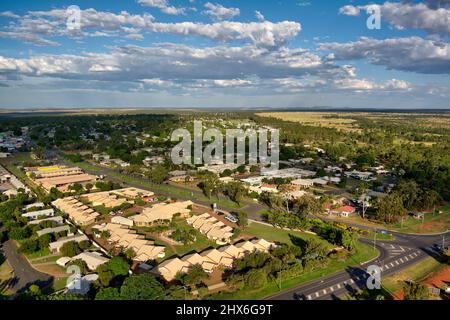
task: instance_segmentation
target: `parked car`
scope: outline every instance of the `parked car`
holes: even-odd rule
[[[238,221],[238,219],[234,216],[230,214],[226,216],[225,215],[225,219],[233,223],[237,223]]]

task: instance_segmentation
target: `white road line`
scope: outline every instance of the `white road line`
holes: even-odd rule
[[[340,289],[341,288],[341,284],[337,284],[337,288]]]
[[[411,253],[409,256],[412,260],[414,257]]]
[[[389,266],[394,267],[394,264],[392,263],[389,264],[391,265]]]
[[[404,263],[403,259],[401,257],[400,259],[401,263]]]
[[[398,260],[395,261],[396,265],[400,265],[399,264]]]
[[[315,293],[316,297],[319,297],[319,293],[317,292]]]
[[[352,278],[349,282],[350,284],[354,284],[354,280]]]
[[[406,261],[409,261],[408,257],[406,256],[404,257]]]
[[[324,293],[322,294],[326,294],[327,292],[325,288],[322,292]]]
[[[334,290],[333,286],[332,286],[329,288],[332,293]]]
[[[389,266],[387,265],[383,266],[387,269],[389,269]]]
[[[309,300],[311,300],[312,296],[311,298],[311,295],[308,295],[307,298]]]

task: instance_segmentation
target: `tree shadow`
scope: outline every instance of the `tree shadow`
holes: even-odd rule
[[[303,252],[305,247],[306,247],[307,241],[295,235],[291,234],[289,234],[289,237],[293,245],[298,246]]]

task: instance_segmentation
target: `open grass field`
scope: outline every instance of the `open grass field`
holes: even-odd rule
[[[395,295],[403,286],[406,281],[410,280],[417,281],[421,281],[425,279],[434,273],[437,272],[446,267],[447,266],[443,264],[431,257],[429,257],[403,270],[385,278],[382,277],[382,284],[383,288],[387,290],[391,295]]]
[[[330,249],[333,247],[331,244],[317,236],[312,234],[302,232],[285,230],[276,228],[259,223],[250,221],[248,226],[243,230],[243,234],[265,239],[265,240],[277,242],[286,243],[293,245],[298,245],[305,241],[312,239],[316,239],[324,244]]]
[[[332,128],[345,131],[357,131],[361,130],[357,126],[356,121],[347,117],[345,113],[317,112],[270,112],[268,113],[259,113],[256,115],[263,117],[270,117],[275,118],[286,121],[291,121],[300,123],[304,125]]]

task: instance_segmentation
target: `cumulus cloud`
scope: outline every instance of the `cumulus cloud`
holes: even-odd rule
[[[166,0],[138,0],[138,3],[142,5],[143,6],[151,7],[160,9],[162,12],[168,14],[173,15],[177,15],[184,14],[186,10],[185,8],[179,8],[169,5],[168,1]]]
[[[348,5],[344,6],[339,9],[339,13],[344,15],[351,16],[359,16],[360,12],[360,8],[352,5]]]
[[[262,22],[265,21],[265,17],[264,16],[261,12],[256,10],[255,13],[255,15],[258,21]]]
[[[212,19],[216,21],[229,20],[236,16],[240,16],[240,9],[238,8],[227,8],[219,4],[215,4],[208,2],[204,4],[204,6],[207,10],[206,9],[203,13],[207,15]]]
[[[347,89],[361,91],[386,90],[386,91],[405,90],[411,90],[412,86],[408,82],[401,80],[391,79],[383,83],[377,83],[373,81],[366,79],[346,78],[348,79],[343,79],[335,80],[334,84],[337,88],[342,89]]]
[[[401,30],[408,29],[422,29],[431,34],[447,36],[450,35],[450,7],[448,1],[428,1],[428,4],[423,3],[397,2],[386,2],[383,4],[379,5],[383,21],[387,21],[391,25],[397,29]],[[366,5],[360,6],[347,5],[340,8],[339,12],[346,15],[353,16],[359,15],[360,10],[366,10],[369,6]],[[438,3],[444,4],[440,7]]]
[[[66,25],[67,15],[66,10],[58,9],[47,11],[38,11],[30,12],[13,23],[9,24],[0,34],[1,37],[10,37],[41,45],[55,45],[56,42],[47,38],[62,36],[96,36],[115,35],[126,36],[131,33],[133,38],[141,38],[139,34],[151,33],[172,34],[184,36],[197,36],[224,42],[239,40],[251,41],[254,45],[269,47],[276,47],[284,45],[301,31],[301,24],[297,22],[285,21],[274,23],[269,21],[244,23],[240,22],[222,21],[209,24],[193,22],[184,22],[166,23],[156,22],[151,14],[135,15],[123,11],[118,14],[99,11],[91,8],[81,11],[81,30],[77,32],[67,30]]]
[[[336,59],[347,60],[351,60],[366,59],[373,64],[386,66],[388,69],[392,69],[430,74],[450,74],[450,43],[429,40],[418,37],[398,38],[385,39],[381,40],[365,37],[361,37],[358,41],[346,43],[322,43],[319,49],[332,51]]]

